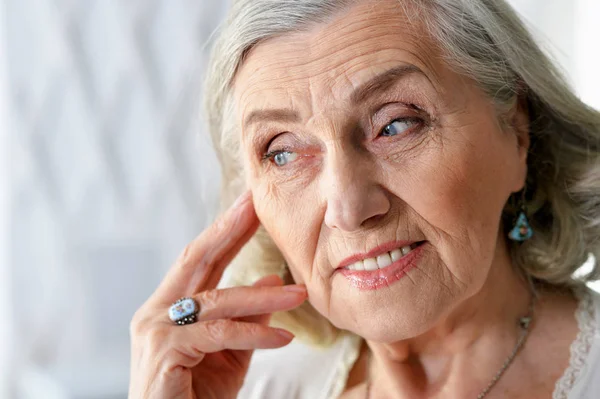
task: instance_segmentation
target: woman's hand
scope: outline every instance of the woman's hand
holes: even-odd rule
[[[186,398],[217,399],[235,398],[243,382],[253,350],[259,348],[277,348],[287,345],[293,338],[292,334],[284,330],[268,327],[271,312],[293,309],[303,303],[307,296],[305,287],[297,285],[282,286],[282,280],[276,276],[265,277],[250,287],[215,289],[226,266],[255,232],[259,224],[249,193],[246,193],[218,220],[188,245],[155,292],[135,314],[131,323],[131,368],[129,398]],[[168,309],[172,303],[185,296],[194,298],[200,306],[197,323],[180,326],[169,320]]]

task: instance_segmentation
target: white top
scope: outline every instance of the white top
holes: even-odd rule
[[[237,399],[337,399],[345,389],[347,377],[358,356],[361,339],[355,336],[342,336],[331,348],[320,350],[303,344],[295,340],[289,345],[281,349],[256,351],[251,362],[250,368],[244,384]],[[575,315],[579,328],[579,332],[570,349],[571,355],[570,364],[556,384],[552,399],[600,399],[600,294],[589,289],[578,293],[579,303]]]

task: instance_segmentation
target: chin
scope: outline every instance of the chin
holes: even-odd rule
[[[360,325],[353,326],[354,333],[368,340],[383,343],[390,343],[410,339],[425,333],[436,325],[440,317],[446,309],[405,309],[399,308],[391,309],[385,314],[378,312],[369,317],[364,318]]]
[[[413,281],[406,279],[386,288],[384,292],[379,290],[361,293],[345,300],[345,304],[335,313],[332,322],[339,328],[350,331],[368,340],[384,343],[389,343],[409,339],[424,334],[432,329],[437,325],[455,309],[467,293],[463,292],[451,292],[445,285],[422,281]]]
[[[455,301],[445,295],[443,291],[437,292],[432,289],[415,292],[414,285],[411,285],[412,290],[402,290],[402,283],[398,285],[394,296],[389,288],[385,295],[374,295],[370,293],[369,298],[359,297],[349,298],[345,301],[344,306],[332,308],[328,318],[338,328],[349,331],[368,340],[383,343],[390,343],[412,338],[425,333],[432,328],[453,308]]]

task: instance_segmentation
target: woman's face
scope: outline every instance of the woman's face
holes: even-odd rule
[[[331,21],[305,32],[297,32],[270,39],[253,48],[236,78],[234,92],[248,182],[260,220],[285,257],[295,281],[307,285],[310,303],[335,325],[376,341],[389,342],[414,336],[430,329],[441,316],[482,288],[503,237],[499,230],[501,211],[509,195],[522,187],[526,170],[526,151],[514,130],[501,128],[490,100],[471,81],[451,71],[420,26],[408,22],[396,0],[362,1]]]

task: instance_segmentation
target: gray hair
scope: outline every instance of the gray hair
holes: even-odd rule
[[[526,205],[529,218],[535,233],[532,239],[522,244],[511,242],[510,250],[516,266],[527,275],[554,285],[573,286],[600,278],[600,268],[597,261],[589,274],[574,280],[573,273],[591,256],[600,260],[600,114],[577,98],[556,68],[535,42],[513,9],[503,0],[399,0],[399,9],[424,24],[441,50],[446,61],[456,72],[472,78],[496,104],[499,118],[518,101],[526,101],[529,109],[531,145],[528,156],[528,167]],[[234,107],[231,92],[236,73],[248,51],[259,42],[273,36],[306,29],[311,25],[326,21],[357,0],[236,0],[214,46],[205,87],[205,104],[211,136],[222,167],[222,187],[223,205],[227,205],[244,190],[243,171],[239,163],[240,145],[232,116]],[[235,282],[245,284],[263,274],[285,272],[285,260],[262,227],[232,265]],[[307,304],[302,309],[278,316],[281,324],[315,343],[327,344],[336,336],[336,330]],[[507,232],[517,210],[508,203],[504,211],[504,227]],[[262,265],[254,271],[248,265]]]

